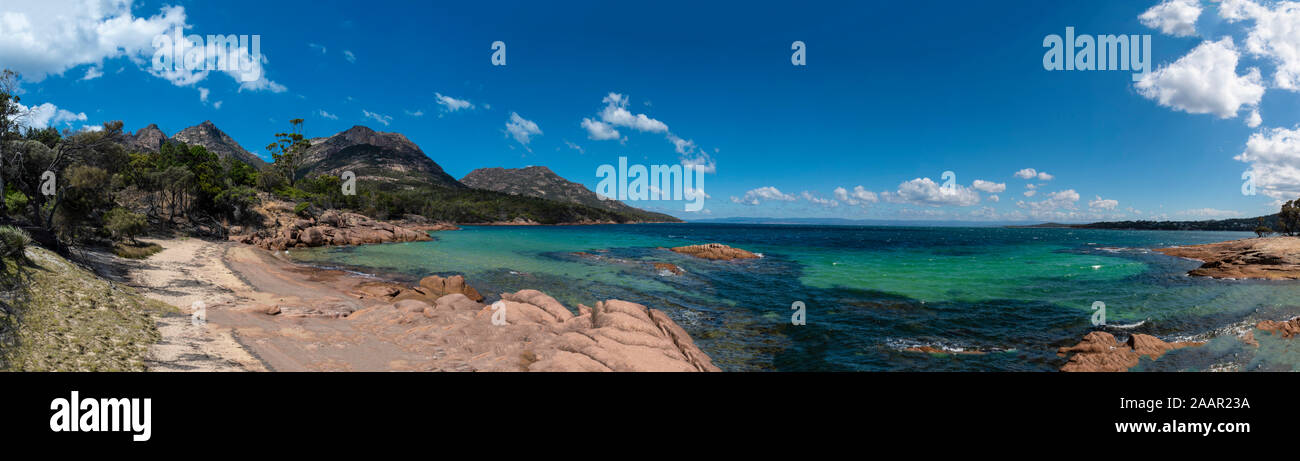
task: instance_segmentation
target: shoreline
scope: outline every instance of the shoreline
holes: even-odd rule
[[[146,296],[180,308],[185,314],[158,319],[163,340],[150,348],[151,370],[277,371],[719,371],[688,335],[663,313],[637,304],[607,299],[593,307],[575,306],[578,314],[537,290],[500,294],[502,299],[489,307],[459,293],[430,292],[379,276],[296,264],[275,253],[235,242],[182,239],[145,239],[164,247],[163,251],[145,260],[120,262],[125,268],[124,278]],[[194,302],[202,301],[207,321],[197,326],[190,323]],[[373,293],[379,284],[410,293]],[[204,368],[180,360],[187,357],[196,362],[224,365]]]

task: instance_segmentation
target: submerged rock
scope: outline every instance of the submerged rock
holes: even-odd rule
[[[670,248],[672,251],[705,259],[714,260],[755,259],[761,256],[746,250],[731,247],[717,243],[709,243],[711,244],[694,245]]]

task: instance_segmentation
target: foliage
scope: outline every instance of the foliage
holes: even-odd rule
[[[134,242],[137,236],[146,229],[147,223],[145,216],[131,211],[121,207],[116,207],[104,214],[103,219],[105,229],[109,231],[116,240],[128,239]]]
[[[22,229],[12,226],[0,226],[0,256],[13,258],[22,256],[26,247],[31,243],[31,237]]]
[[[1284,234],[1293,236],[1300,235],[1300,199],[1294,199],[1283,204],[1278,215],[1278,230]]]
[[[271,153],[273,160],[272,168],[285,178],[291,188],[295,185],[298,171],[304,162],[307,149],[310,147],[310,142],[302,135],[303,118],[290,119],[291,131],[276,134],[277,141],[267,145],[267,151]]]

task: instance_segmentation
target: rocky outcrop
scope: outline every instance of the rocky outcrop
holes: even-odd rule
[[[1284,337],[1282,338],[1291,339],[1300,333],[1300,318],[1296,318],[1288,321],[1281,321],[1265,320],[1257,323],[1256,328],[1260,330],[1269,332]]]
[[[653,262],[653,267],[662,274],[681,275],[685,274],[685,271],[679,267],[673,264],[669,263],[657,262]]]
[[[593,307],[578,305],[576,315],[556,300],[535,289],[501,294],[502,300],[491,305],[480,304],[460,293],[441,296],[433,301],[407,300],[364,308],[347,317],[354,325],[390,337],[408,350],[426,351],[436,356],[440,369],[500,371],[719,371],[683,329],[662,312],[639,304],[617,300],[600,301]]]
[[[1157,251],[1167,255],[1199,260],[1204,263],[1198,268],[1189,272],[1189,275],[1216,278],[1287,280],[1300,279],[1300,238],[1290,237],[1267,237],[1238,240],[1210,244],[1157,249]]]
[[[232,157],[259,169],[266,167],[266,162],[242,147],[234,139],[218,128],[210,121],[204,121],[198,125],[186,128],[175,134],[170,139],[183,142],[189,145],[202,145],[209,151],[223,158]]]
[[[1126,371],[1139,364],[1141,357],[1145,356],[1154,360],[1171,350],[1204,344],[1195,342],[1180,342],[1168,343],[1153,336],[1142,334],[1133,334],[1126,343],[1119,343],[1112,334],[1100,331],[1094,331],[1087,334],[1082,341],[1074,346],[1059,348],[1058,357],[1073,353],[1068,362],[1062,367],[1060,371],[1073,372],[1115,372]]]
[[[156,152],[160,151],[163,144],[168,140],[168,136],[162,132],[156,124],[152,124],[140,129],[134,134],[128,134],[124,136],[125,145],[129,150],[141,152]]]
[[[289,249],[333,245],[356,245],[395,242],[427,241],[432,239],[425,230],[417,230],[371,219],[363,215],[329,210],[314,218],[302,218],[290,215],[282,215],[271,218],[274,224],[252,233],[240,227],[231,228],[230,240],[255,246],[274,251]]]
[[[671,248],[672,251],[705,259],[714,260],[753,259],[762,257],[758,254],[745,250],[731,247],[717,243],[711,243],[709,244],[684,246]]]

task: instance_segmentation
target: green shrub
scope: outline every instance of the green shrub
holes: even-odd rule
[[[297,204],[294,208],[294,213],[299,216],[304,217],[310,217],[311,202],[304,201]]]
[[[9,257],[22,257],[26,248],[31,242],[31,237],[23,230],[19,228],[11,226],[0,226],[0,256]]]
[[[104,214],[104,224],[106,229],[112,234],[115,239],[121,239],[125,238],[135,242],[135,237],[145,230],[147,223],[144,215],[132,212],[122,207],[117,207]]]

